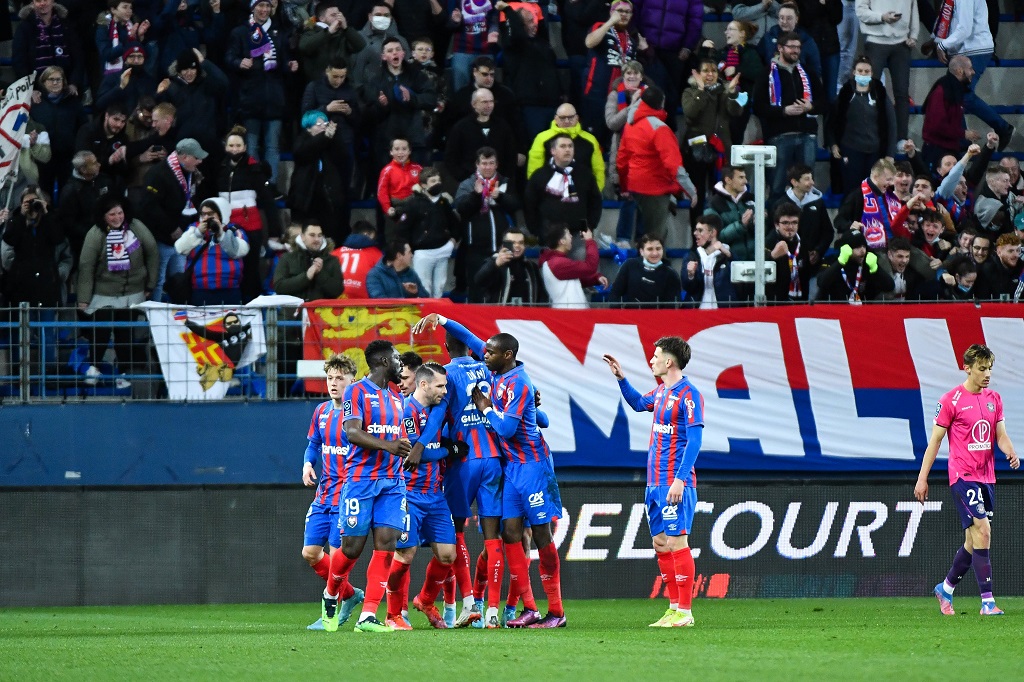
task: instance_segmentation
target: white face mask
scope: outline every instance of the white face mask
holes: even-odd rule
[[[383,16],[373,16],[371,19],[372,28],[378,31],[385,31],[391,26],[391,17]]]

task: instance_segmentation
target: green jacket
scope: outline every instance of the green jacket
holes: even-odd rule
[[[561,128],[553,121],[549,129],[540,133],[535,137],[528,154],[527,169],[527,179],[549,159],[546,147],[547,141],[557,134],[564,133],[569,134],[576,142],[576,159],[580,162],[585,159],[586,155],[581,154],[581,149],[585,146],[589,147],[590,164],[599,189],[603,190],[605,182],[605,164],[602,154],[600,145],[592,134],[583,130],[579,122],[570,128]]]
[[[323,74],[328,64],[336,57],[344,57],[349,64],[349,72],[351,76],[355,55],[366,47],[366,41],[358,31],[350,26],[332,35],[327,28],[317,22],[303,31],[299,39],[298,48],[302,56],[303,69],[308,81],[314,81]]]
[[[157,244],[151,232],[142,222],[136,219],[131,222],[130,229],[141,243],[141,247],[129,255],[130,268],[125,271],[111,272],[107,266],[106,243],[107,230],[95,225],[86,234],[80,258],[77,286],[77,298],[80,303],[89,303],[94,295],[109,296],[126,296],[153,290],[157,281],[160,259]]]
[[[710,194],[705,213],[718,215],[722,219],[723,227],[719,235],[719,239],[730,247],[732,258],[738,261],[754,259],[754,235],[755,221],[753,215],[748,225],[742,222],[742,215],[749,209],[756,211],[753,195],[746,191],[736,201],[723,189],[723,182],[718,182]]]
[[[295,248],[280,258],[274,274],[274,289],[277,294],[297,296],[306,301],[338,298],[344,291],[344,281],[339,260],[331,252],[334,247],[332,240],[327,240],[319,252],[311,252],[306,249],[300,236],[296,240]],[[323,267],[311,281],[307,276],[307,271],[316,257],[323,258]]]

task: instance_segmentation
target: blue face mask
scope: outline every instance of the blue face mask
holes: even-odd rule
[[[742,107],[747,103],[748,99],[748,94],[745,92],[740,92],[736,98],[737,103]]]
[[[872,79],[872,76],[856,75],[854,77],[855,81],[858,86],[865,87],[869,85]]]
[[[957,287],[960,291],[964,293],[968,293],[972,290],[973,286],[965,286],[961,284],[958,284]]]
[[[647,261],[645,257],[643,260],[645,267],[651,268],[655,268],[659,266],[661,263],[661,261],[654,263]]]

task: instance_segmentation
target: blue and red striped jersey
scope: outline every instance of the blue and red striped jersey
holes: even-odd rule
[[[343,397],[344,421],[359,420],[361,429],[371,435],[384,440],[397,440],[401,438],[404,409],[402,397],[390,388],[380,388],[367,377],[347,387]],[[345,465],[345,480],[350,481],[373,480],[393,478],[403,479],[402,459],[384,450],[366,448],[350,443]]]
[[[421,493],[443,493],[442,483],[443,471],[443,461],[437,461],[438,452],[441,448],[439,436],[434,438],[432,442],[424,443],[424,450],[422,459],[416,470],[408,474],[406,482],[407,491]],[[414,444],[418,441],[427,423],[429,415],[433,408],[424,407],[413,397],[409,397],[406,402],[403,424],[403,436],[407,438]]]
[[[536,421],[535,389],[521,361],[515,368],[504,374],[492,376],[492,384],[490,396],[494,409],[502,415],[502,422],[511,418],[517,421],[514,432],[499,439],[502,450],[509,461],[522,463],[533,462],[546,462],[550,457],[550,452]]]
[[[498,30],[498,13],[494,10],[491,0],[482,0],[478,2],[470,2],[466,0],[453,0],[449,4],[448,15],[450,16],[453,10],[459,10],[462,15],[461,24],[455,29],[452,39],[452,52],[482,55],[490,54],[490,48],[488,42],[488,32]]]
[[[684,452],[690,438],[688,428],[703,428],[703,397],[687,378],[683,378],[671,387],[661,384],[654,390],[639,398],[637,404],[630,404],[639,411],[650,411],[654,413],[648,456],[648,485],[672,485],[684,458]],[[697,481],[692,465],[686,473],[685,485],[695,487]],[[620,384],[629,384],[623,380]]]
[[[193,271],[193,288],[203,290],[234,289],[240,286],[243,268],[243,260],[239,258],[231,258],[217,242],[211,242],[201,253]],[[238,239],[248,242],[245,231],[232,226],[235,234]],[[196,258],[196,254],[202,245],[189,252],[186,260],[189,264]]]
[[[329,400],[315,407],[308,434],[309,448],[321,456],[321,473],[315,499],[316,503],[338,506],[340,503],[341,491],[344,481],[344,464],[349,445],[344,430],[343,410],[333,408],[333,401]]]
[[[469,445],[469,451],[464,459],[480,459],[502,456],[502,450],[495,433],[487,427],[487,421],[472,401],[471,395],[473,388],[479,384],[489,385],[492,374],[482,362],[469,357],[460,357],[454,359],[445,366],[448,379],[448,392],[441,404],[447,411],[450,438],[463,441]]]

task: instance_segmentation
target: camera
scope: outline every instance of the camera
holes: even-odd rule
[[[504,240],[502,243],[502,248],[512,252],[514,251],[514,243],[510,240]]]
[[[45,205],[43,201],[39,199],[35,199],[30,202],[29,206],[30,210],[37,212],[41,212],[45,210]]]

